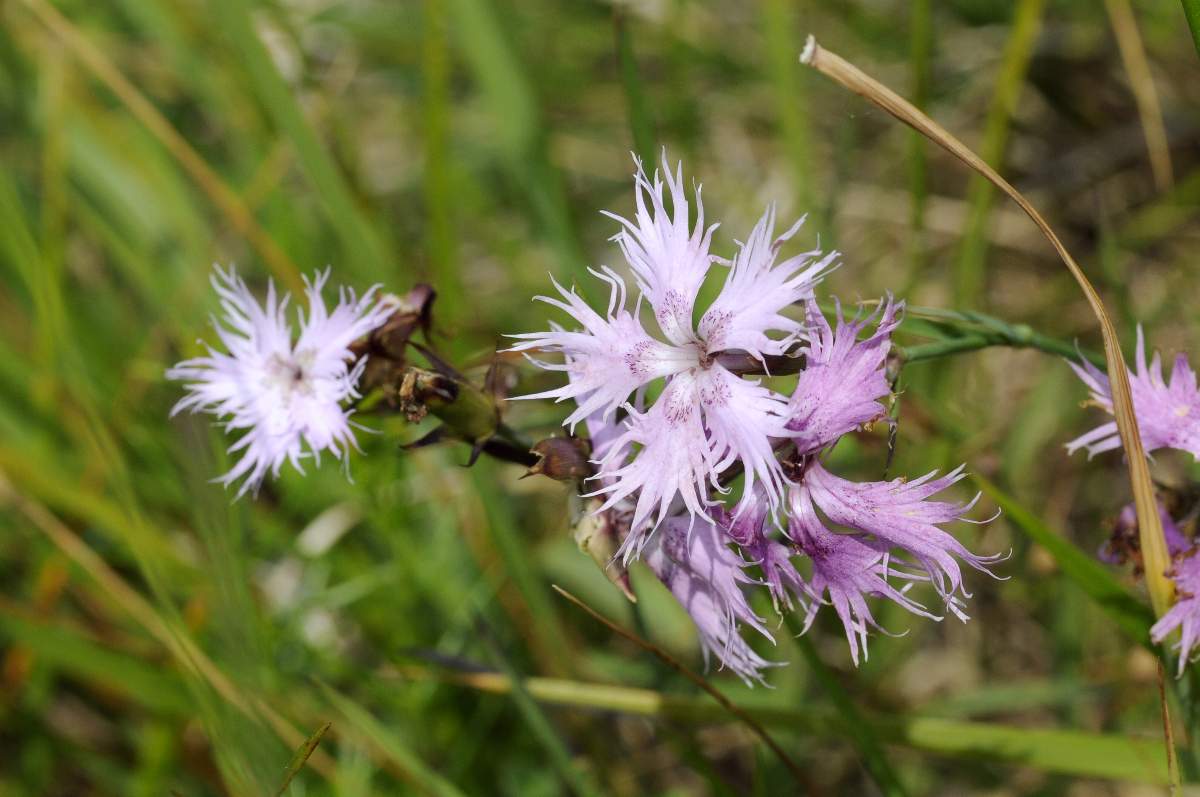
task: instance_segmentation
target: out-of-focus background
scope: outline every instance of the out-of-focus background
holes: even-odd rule
[[[291,471],[239,502],[210,479],[228,467],[227,442],[206,418],[167,417],[181,390],[162,374],[209,333],[211,263],[236,263],[256,291],[331,264],[336,282],[403,292],[422,279],[437,287],[434,343],[478,378],[507,333],[542,328],[551,311],[529,297],[620,259],[601,209],[631,212],[631,150],[678,159],[703,190],[725,256],[771,201],[787,220],[808,212],[803,241],[844,251],[844,263],[822,290],[849,303],[892,292],[916,305],[981,311],[1090,348],[1099,340],[1082,296],[1033,226],[955,162],[861,100],[796,63],[807,32],[912,99],[1001,170],[1045,212],[1102,292],[1129,346],[1139,321],[1156,347],[1200,353],[1195,272],[1200,229],[1200,65],[1178,4],[1023,0],[760,2],[328,2],[7,0],[0,16],[0,795],[275,794],[296,748],[327,720],[333,726],[291,784],[291,794],[557,794],[568,788],[621,795],[788,793],[796,788],[774,756],[719,710],[685,680],[553,594],[554,582],[702,669],[694,631],[663,589],[637,569],[638,614],[569,539],[567,488],[485,459],[467,470],[465,446],[399,451],[427,429],[376,416],[348,482],[332,461],[302,477]],[[1162,774],[1158,758],[1106,780],[1084,776],[1141,754],[1135,744],[1093,745],[1072,732],[1162,738],[1155,665],[1008,514],[985,526],[954,529],[972,551],[1014,551],[999,582],[971,573],[970,624],[925,622],[881,607],[880,622],[905,636],[873,638],[869,660],[854,670],[837,620],[823,615],[809,635],[913,794],[1135,794]],[[1062,444],[1101,420],[1063,360],[1036,351],[996,348],[905,368],[893,475],[965,463],[1089,555],[1128,494],[1119,457],[1068,459]],[[769,727],[824,793],[874,793],[857,746],[833,719],[842,713],[782,627],[769,689],[748,690],[725,672],[710,678],[735,700],[777,711]],[[886,457],[886,429],[845,442],[835,454],[842,473],[880,479]],[[1053,729],[1037,762],[1004,753],[1003,736],[971,736],[964,720],[1020,729]],[[533,437],[549,434],[562,415],[550,405],[516,407],[507,420]],[[1193,477],[1189,462],[1160,455],[1155,475],[1176,487]],[[510,675],[562,679],[506,690]],[[605,696],[595,683],[647,690]],[[527,387],[550,385],[546,377],[523,372]]]

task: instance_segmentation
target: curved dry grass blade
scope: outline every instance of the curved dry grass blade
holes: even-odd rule
[[[298,268],[270,235],[258,222],[242,198],[230,188],[178,131],[99,49],[92,45],[76,27],[55,8],[43,0],[25,0],[25,4],[38,19],[57,36],[94,76],[110,90],[171,154],[238,231],[248,239],[277,278],[291,291],[301,293],[304,288]]]
[[[775,741],[760,722],[750,715],[746,710],[729,700],[724,694],[661,648],[612,622],[565,589],[552,584],[552,588],[562,596],[614,632],[655,656],[709,694],[727,711],[744,724],[768,746],[788,769],[800,785],[809,791],[808,780],[802,769]]]
[[[1156,615],[1160,616],[1167,611],[1173,600],[1173,584],[1166,576],[1169,560],[1145,455],[1134,413],[1128,376],[1116,331],[1097,292],[1051,227],[1025,197],[960,141],[907,101],[839,56],[820,47],[811,35],[800,57],[801,61],[871,102],[941,146],[965,164],[984,176],[1017,203],[1049,241],[1082,290],[1100,325],[1113,396],[1114,412],[1127,462],[1140,532],[1140,540],[1145,562],[1146,581]]]

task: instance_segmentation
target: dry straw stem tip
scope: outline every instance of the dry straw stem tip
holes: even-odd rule
[[[1127,372],[1116,331],[1098,294],[1078,264],[1045,219],[1026,198],[967,146],[905,99],[840,56],[821,47],[813,36],[809,36],[799,60],[867,100],[937,144],[963,163],[986,178],[1015,202],[1037,226],[1054,249],[1083,292],[1100,326],[1113,396],[1113,409],[1129,470],[1131,487],[1137,514],[1147,585],[1155,612],[1159,617],[1168,610],[1173,600],[1174,586],[1166,576],[1170,563],[1144,451],[1138,430]]]

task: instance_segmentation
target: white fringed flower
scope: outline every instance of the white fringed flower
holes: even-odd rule
[[[183,361],[166,372],[167,378],[186,382],[187,395],[174,406],[172,415],[185,410],[210,413],[223,420],[227,432],[241,431],[241,437],[228,449],[241,455],[231,470],[219,479],[226,487],[245,476],[237,496],[258,488],[268,472],[276,478],[285,460],[303,473],[302,460],[326,450],[342,461],[351,447],[358,448],[350,422],[351,410],[343,408],[342,402],[359,396],[355,387],[365,365],[365,357],[352,366],[349,345],[383,323],[394,309],[391,303],[377,296],[378,285],[359,298],[352,289],[341,288],[338,303],[330,313],[321,295],[331,271],[318,272],[312,281],[305,280],[308,315],[298,311],[299,337],[295,342],[285,314],[290,296],[278,298],[273,284],[269,285],[265,305],[260,306],[233,268],[223,271],[218,267],[211,281],[220,298],[224,318],[212,321],[225,352],[206,346],[209,355]]]

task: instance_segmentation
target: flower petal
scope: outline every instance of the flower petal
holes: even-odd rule
[[[688,370],[673,377],[662,394],[648,412],[640,413],[631,408],[626,431],[613,442],[609,457],[601,461],[598,478],[603,486],[595,494],[607,494],[605,509],[636,493],[636,502],[632,525],[633,531],[626,539],[619,553],[627,563],[637,556],[653,530],[666,516],[676,499],[680,499],[687,512],[694,517],[704,515],[708,485],[716,482],[715,457],[705,432],[699,405],[698,385],[693,373]],[[627,463],[624,454],[634,444],[641,446]]]
[[[746,623],[771,640],[762,620],[751,610],[741,586],[751,581],[741,569],[746,565],[721,542],[716,528],[707,520],[698,520],[693,524],[687,517],[668,520],[664,533],[647,550],[645,560],[652,571],[670,590],[696,624],[706,664],[711,654],[749,685],[755,681],[763,683],[763,670],[779,664],[761,658],[740,635],[740,623]],[[681,558],[682,562],[672,558],[671,553]]]
[[[857,483],[838,478],[813,460],[804,475],[804,481],[813,502],[834,523],[872,535],[880,541],[906,551],[925,572],[950,611],[965,621],[966,616],[959,607],[956,593],[969,597],[963,588],[959,559],[979,571],[992,575],[988,566],[1005,556],[977,556],[937,525],[962,518],[975,502],[961,504],[924,500],[965,477],[961,467],[938,479],[933,478],[935,473],[907,482],[902,479],[889,481]]]
[[[1130,370],[1129,377],[1135,414],[1146,453],[1162,448],[1173,448],[1187,452],[1200,460],[1200,392],[1197,388],[1196,374],[1189,366],[1185,356],[1181,354],[1176,357],[1169,384],[1163,380],[1161,358],[1157,351],[1147,367],[1143,330],[1138,326],[1135,358],[1136,372]],[[1111,414],[1113,410],[1110,384],[1107,375],[1088,362],[1069,364],[1089,389],[1094,402]],[[1107,423],[1067,444],[1068,454],[1085,447],[1090,457],[1102,452],[1119,448],[1121,444],[1115,423]]]
[[[542,369],[567,371],[568,384],[558,388],[513,398],[517,400],[553,398],[557,401],[575,399],[579,406],[563,422],[572,429],[580,421],[597,412],[606,418],[627,399],[634,390],[660,377],[669,376],[698,363],[698,353],[694,346],[674,346],[663,343],[647,335],[636,316],[624,308],[625,285],[618,275],[606,269],[595,273],[611,285],[611,295],[608,313],[603,317],[590,308],[578,294],[554,283],[564,300],[547,297],[537,298],[564,311],[582,326],[584,330],[576,332],[554,327],[550,331],[512,335],[522,341],[509,350],[516,351],[538,350],[561,353],[566,361],[561,365],[530,359]]]
[[[1161,643],[1176,630],[1180,629],[1180,641],[1174,646],[1179,652],[1177,677],[1181,677],[1200,639],[1200,556],[1196,555],[1198,549],[1194,548],[1177,557],[1170,573],[1176,587],[1177,600],[1170,610],[1159,619],[1151,629],[1151,639],[1156,643]]]
[[[848,534],[836,534],[824,526],[814,509],[810,489],[805,485],[796,485],[791,489],[789,536],[799,549],[812,558],[813,568],[810,590],[818,597],[826,593],[844,627],[853,663],[858,666],[861,647],[863,660],[867,658],[867,640],[869,629],[883,630],[874,619],[866,600],[866,596],[876,596],[891,600],[911,613],[934,619],[941,619],[888,582],[889,574],[910,581],[921,580],[921,576],[891,567],[885,548]],[[821,605],[814,602],[807,607],[804,630],[810,628]]]
[[[771,205],[757,223],[746,243],[740,245],[721,292],[702,317],[699,326],[699,333],[710,352],[726,349],[742,349],[757,357],[782,354],[804,327],[800,322],[780,314],[784,308],[813,296],[813,287],[833,264],[839,254],[834,252],[822,258],[819,250],[809,251],[776,263],[776,258],[783,243],[790,239],[803,223],[803,217],[789,230],[774,240],[775,210]],[[771,339],[767,333],[782,333],[782,339]]]
[[[705,229],[703,205],[698,187],[696,191],[697,218],[694,229],[689,229],[689,204],[684,190],[681,162],[673,175],[663,152],[663,170],[671,196],[672,214],[665,209],[664,183],[656,169],[652,184],[644,171],[641,161],[635,157],[637,168],[635,175],[636,214],[633,222],[610,212],[604,212],[623,226],[614,238],[634,273],[639,288],[651,305],[662,332],[672,344],[683,345],[696,340],[693,330],[692,315],[696,297],[713,261],[709,248],[712,234],[717,224]]]
[[[783,484],[782,470],[770,438],[785,435],[783,412],[786,406],[785,400],[759,383],[738,377],[719,365],[715,365],[708,369],[696,372],[699,403],[703,411],[705,424],[710,434],[713,453],[719,459],[714,469],[718,474],[735,461],[741,461],[745,474],[745,490],[750,493],[758,483],[764,487],[772,507],[782,498]]]
[[[806,362],[788,406],[788,428],[800,454],[814,452],[834,442],[842,435],[885,415],[887,409],[879,400],[892,392],[885,373],[885,361],[890,348],[890,335],[899,323],[904,303],[895,304],[889,296],[880,313],[859,321],[846,322],[838,305],[836,330],[832,329],[814,301],[808,304],[808,327],[810,340],[806,348]],[[860,342],[857,336],[876,316],[879,320],[874,333]]]

